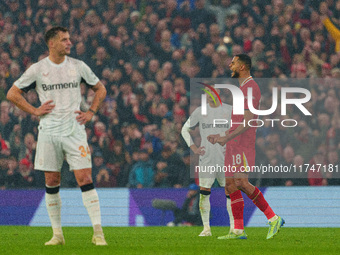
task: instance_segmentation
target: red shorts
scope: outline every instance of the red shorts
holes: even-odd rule
[[[241,146],[237,141],[236,143],[234,139],[227,143],[226,149],[225,164],[225,169],[226,177],[232,177],[234,173],[239,172],[252,172],[252,168],[255,164],[255,146],[251,146],[247,147]]]

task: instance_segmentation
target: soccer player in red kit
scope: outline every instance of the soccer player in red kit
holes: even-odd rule
[[[261,191],[256,187],[249,183],[248,178],[249,169],[255,165],[255,151],[256,127],[250,127],[247,122],[252,119],[257,119],[257,116],[250,112],[248,105],[248,88],[252,88],[252,102],[255,109],[259,109],[261,94],[259,87],[250,74],[251,64],[251,60],[249,56],[244,54],[240,54],[235,56],[229,66],[232,73],[232,78],[237,78],[240,84],[240,88],[244,95],[244,115],[234,115],[233,113],[231,118],[232,122],[230,130],[226,132],[225,136],[215,135],[208,136],[208,140],[213,144],[218,143],[222,146],[227,143],[225,162],[225,166],[227,167],[225,188],[230,195],[231,201],[231,207],[234,219],[234,231],[225,236],[218,237],[221,239],[248,239],[244,231],[243,215],[244,207],[244,201],[241,192],[242,190],[266,216],[270,225],[267,237],[269,239],[276,235],[285,222],[281,217],[275,214],[265,199]]]

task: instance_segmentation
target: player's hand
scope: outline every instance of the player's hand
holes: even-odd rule
[[[224,146],[227,142],[228,141],[228,137],[226,136],[221,137],[219,134],[215,134],[217,135],[210,135],[207,137],[208,141],[212,143],[212,144],[216,144],[217,143],[221,145],[222,146]]]
[[[79,111],[75,111],[76,115],[77,113],[78,115],[76,118],[77,122],[82,125],[87,123],[87,122],[91,120],[94,114],[90,111],[85,112]]]
[[[48,100],[35,110],[34,115],[39,116],[45,115],[51,112],[52,112],[52,111],[55,106],[53,103],[52,105],[53,101],[54,100]]]
[[[217,143],[218,138],[220,138],[220,135],[218,134],[214,134],[216,135],[209,135],[207,138],[207,139],[210,143],[215,144]]]
[[[227,136],[222,136],[224,137],[220,137],[217,139],[217,143],[221,145],[222,146],[223,146],[227,143],[228,139]]]
[[[200,147],[199,147],[195,150],[193,152],[198,155],[203,156],[205,153],[205,148],[206,147],[202,146]]]

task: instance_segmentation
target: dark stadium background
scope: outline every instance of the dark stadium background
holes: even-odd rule
[[[6,93],[12,85],[30,65],[47,56],[47,48],[43,39],[44,32],[51,27],[58,25],[68,27],[73,45],[71,56],[82,60],[88,64],[106,87],[108,94],[100,110],[86,128],[93,158],[93,175],[96,187],[125,188],[136,188],[130,174],[138,164],[152,168],[154,175],[158,175],[157,162],[165,161],[169,167],[162,170],[169,175],[160,181],[150,180],[143,187],[152,188],[176,188],[185,188],[195,180],[189,177],[188,149],[180,134],[182,125],[194,109],[190,104],[190,78],[222,78],[231,76],[228,67],[233,55],[247,52],[252,58],[253,64],[252,73],[254,77],[271,79],[304,78],[318,82],[311,82],[308,88],[312,94],[312,100],[305,105],[312,113],[312,117],[305,117],[295,108],[289,108],[288,117],[299,120],[298,127],[291,129],[264,127],[257,130],[257,162],[274,165],[307,164],[339,165],[340,139],[339,99],[340,57],[340,1],[294,0],[245,0],[241,1],[227,0],[186,1],[130,0],[103,1],[99,0],[74,0],[24,1],[2,0],[0,7],[0,188],[8,191],[20,189],[44,189],[43,173],[35,171],[33,165],[37,135],[38,119],[19,110],[6,100]],[[252,181],[262,187],[283,186],[332,186],[340,184],[339,173],[335,172],[324,174],[308,171],[298,178],[285,179],[254,177]],[[76,188],[76,183],[65,162],[62,171],[62,188]],[[268,109],[271,104],[271,87],[288,85],[269,83],[260,87],[264,98],[263,108]],[[92,92],[82,83],[83,109],[87,109],[93,98]],[[35,91],[29,91],[25,98],[33,105],[38,106],[39,102]],[[145,164],[140,158],[141,149],[147,150],[150,164]],[[279,111],[272,114],[271,118],[281,118]],[[3,203],[3,210],[11,209]]]

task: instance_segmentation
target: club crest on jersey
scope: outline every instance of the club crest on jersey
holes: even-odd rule
[[[76,70],[74,69],[70,69],[69,71],[68,69],[69,76],[76,76],[77,74]]]

